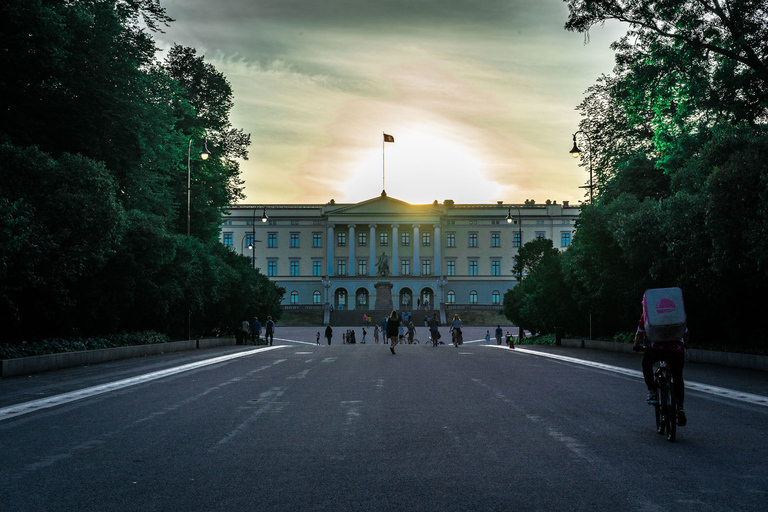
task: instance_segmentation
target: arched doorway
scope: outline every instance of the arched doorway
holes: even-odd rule
[[[355,309],[360,310],[369,310],[369,293],[367,289],[363,288],[359,288],[355,294]]]
[[[409,310],[413,308],[413,291],[409,288],[405,287],[400,290],[399,294],[398,309],[405,310]]]
[[[421,292],[420,297],[421,303],[421,307],[426,310],[431,309],[435,309],[434,296],[434,291],[430,288],[424,288]]]
[[[338,310],[343,310],[347,309],[347,297],[348,295],[346,290],[342,288],[338,288],[334,293],[334,307]]]

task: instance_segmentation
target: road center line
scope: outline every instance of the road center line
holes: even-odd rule
[[[511,353],[520,353],[538,356],[591,367],[642,379],[642,372],[638,370],[634,370],[581,359],[520,348],[516,348],[512,350],[505,346],[489,345],[489,347],[504,349]],[[691,381],[685,379],[685,386],[686,390],[692,390],[720,397],[748,403],[755,405],[768,407],[768,397],[710,385]]]
[[[98,395],[155,380],[180,373],[215,364],[251,355],[259,352],[285,348],[287,346],[270,346],[204,360],[117,381],[57,395],[10,406],[0,409],[0,421],[48,408],[57,406]]]

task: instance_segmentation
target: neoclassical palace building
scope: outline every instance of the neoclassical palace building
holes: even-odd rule
[[[373,310],[376,302],[376,282],[390,282],[393,307],[404,310],[415,309],[446,310],[439,306],[499,307],[505,292],[518,282],[512,270],[519,246],[535,238],[552,238],[555,247],[564,250],[570,245],[579,211],[577,206],[549,201],[544,204],[529,200],[522,204],[455,204],[450,200],[428,204],[410,204],[383,194],[379,197],[357,203],[341,204],[332,200],[325,204],[235,205],[225,214],[221,229],[222,242],[234,251],[251,258],[253,265],[286,290],[284,306],[323,306],[340,310]]]

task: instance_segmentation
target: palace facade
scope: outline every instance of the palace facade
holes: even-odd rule
[[[579,207],[548,201],[540,205],[531,200],[521,204],[455,204],[450,200],[419,205],[406,203],[383,194],[379,197],[358,203],[340,204],[332,200],[325,204],[235,205],[225,214],[221,230],[222,242],[234,251],[251,258],[253,265],[286,290],[283,307],[315,306],[343,310],[373,310],[376,302],[375,282],[386,281],[392,283],[391,295],[394,308],[405,310],[425,309],[445,311],[445,307],[491,308],[500,307],[505,292],[516,285],[517,279],[512,270],[519,246],[535,238],[552,238],[555,247],[563,251],[570,245],[579,213]],[[380,277],[381,262],[388,267],[387,277]]]

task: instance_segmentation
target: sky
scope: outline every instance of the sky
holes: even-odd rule
[[[616,24],[592,29],[586,45],[584,35],[564,31],[568,10],[563,0],[215,0],[163,0],[161,4],[176,21],[162,33],[154,35],[162,57],[174,43],[192,47],[227,78],[234,91],[234,105],[230,117],[233,126],[252,135],[248,160],[240,162],[246,204],[357,202],[380,196],[384,186],[388,196],[419,205],[449,199],[459,203],[521,203],[528,199],[578,202],[583,199],[588,172],[568,153],[580,119],[576,107],[600,75],[612,72],[613,54],[608,45],[624,34],[625,27]],[[383,144],[383,132],[392,135],[396,142]]]

